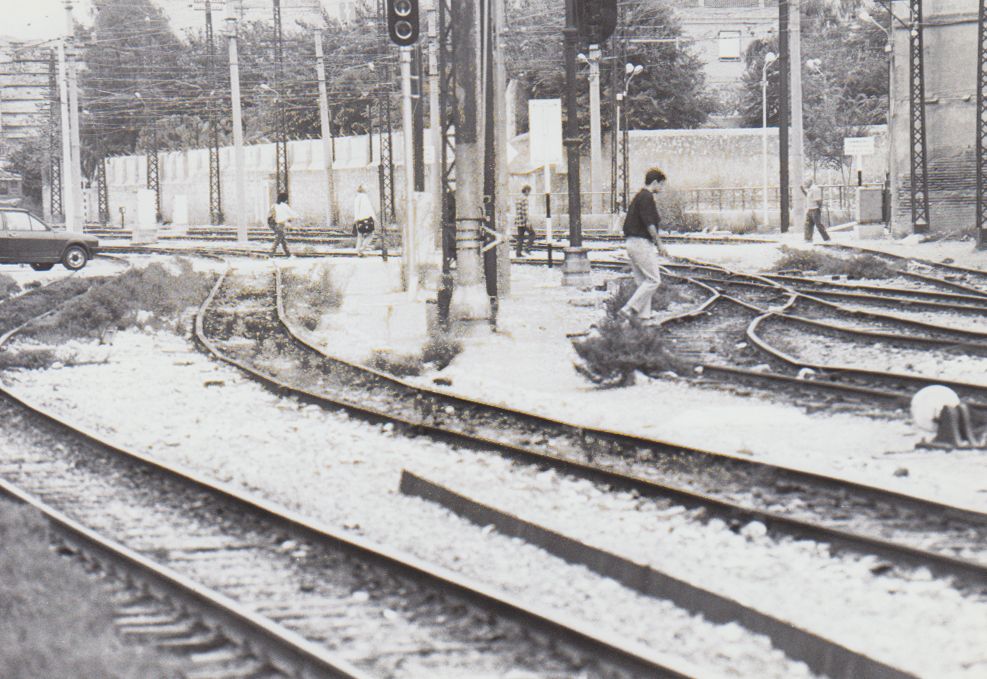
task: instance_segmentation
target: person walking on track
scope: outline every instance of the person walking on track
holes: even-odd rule
[[[804,228],[804,238],[806,242],[812,242],[814,233],[817,228],[824,241],[832,240],[823,226],[821,218],[823,198],[821,188],[817,186],[811,177],[807,177],[801,186],[801,190],[806,196],[806,212]]]
[[[376,214],[363,184],[358,186],[353,205],[354,233],[356,237],[356,251],[359,256],[363,256],[364,252],[373,240],[376,222]]]
[[[286,238],[286,230],[291,223],[299,218],[299,214],[289,206],[288,199],[288,195],[285,191],[278,194],[276,203],[271,208],[268,218],[268,224],[275,234],[274,244],[271,253],[272,257],[276,256],[277,249],[279,244],[283,247],[286,258],[290,256]]]
[[[514,222],[516,230],[516,257],[521,258],[525,253],[530,254],[534,239],[534,232],[529,223],[529,204],[531,187],[526,185],[521,189],[522,195],[517,201],[515,205],[515,209]],[[525,240],[527,237],[527,247],[525,247]]]
[[[660,284],[658,255],[669,256],[660,240],[657,229],[660,224],[660,217],[655,201],[656,196],[663,188],[667,177],[659,168],[651,168],[646,172],[644,186],[635,196],[629,205],[623,226],[626,248],[637,289],[628,301],[618,313],[623,318],[631,322],[648,320],[652,318],[652,299]]]

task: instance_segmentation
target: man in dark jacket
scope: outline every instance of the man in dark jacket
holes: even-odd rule
[[[660,284],[659,264],[657,255],[668,256],[667,252],[659,239],[657,229],[660,224],[660,218],[655,201],[655,196],[663,189],[666,176],[660,169],[652,168],[647,171],[643,188],[636,194],[629,206],[623,227],[626,247],[634,278],[639,287],[618,314],[627,320],[649,320],[652,316],[652,299]]]

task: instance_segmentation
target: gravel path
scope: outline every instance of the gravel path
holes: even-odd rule
[[[803,664],[790,662],[763,637],[752,635],[735,625],[713,625],[661,601],[638,595],[581,567],[575,567],[520,542],[479,529],[423,501],[404,497],[397,493],[400,470],[407,461],[416,460],[429,475],[450,467],[482,474],[481,460],[494,456],[458,452],[443,445],[394,437],[389,426],[376,426],[274,396],[234,372],[191,352],[184,339],[121,332],[113,345],[110,365],[73,367],[18,375],[17,388],[77,421],[110,434],[121,443],[141,448],[164,460],[184,464],[262,494],[309,515],[440,564],[541,605],[553,607],[699,666],[709,676],[796,677],[810,674]]]
[[[966,597],[924,569],[908,573],[881,573],[883,565],[875,558],[830,554],[827,546],[815,542],[767,538],[764,526],[755,521],[735,532],[718,518],[703,524],[700,510],[694,511],[644,500],[631,493],[603,493],[591,483],[560,478],[553,471],[539,472],[493,459],[480,475],[461,468],[447,468],[428,478],[475,499],[603,549],[611,551],[725,595],[894,666],[928,677],[979,677],[987,671],[982,641],[987,638],[987,596]],[[419,474],[418,465],[412,460],[409,469]]]

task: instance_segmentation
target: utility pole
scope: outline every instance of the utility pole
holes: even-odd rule
[[[427,10],[429,48],[429,123],[433,153],[433,169],[429,188],[432,196],[432,245],[441,247],[441,241],[443,218],[443,172],[442,159],[445,140],[442,129],[440,99],[439,38],[438,14],[434,3]]]
[[[789,0],[790,14],[790,61],[792,125],[791,172],[799,189],[792,191],[792,210],[798,227],[805,218],[805,196],[802,192],[801,187],[804,180],[803,90],[802,85],[801,42],[800,36],[801,0]]]
[[[71,143],[70,152],[72,171],[70,187],[73,194],[72,227],[66,226],[67,230],[82,232],[84,228],[84,221],[81,183],[82,179],[80,151],[79,110],[76,53],[75,55],[73,7],[73,0],[65,0],[64,4],[66,15],[67,31],[68,35],[66,49],[67,68],[70,121],[69,134]]]
[[[237,215],[237,242],[246,243],[248,239],[246,204],[246,187],[241,104],[240,99],[240,84],[237,39],[237,22],[236,13],[233,2],[227,2],[227,14],[226,19],[229,55],[231,94],[232,122],[234,143],[235,186],[236,211]]]
[[[924,51],[922,16],[922,0],[910,0],[910,68],[909,72],[910,86],[910,149],[911,171],[911,205],[913,233],[926,233],[930,227],[927,168],[927,144],[925,118]]]
[[[50,93],[48,154],[49,176],[49,217],[52,222],[57,222],[64,219],[64,211],[62,205],[62,165],[58,158],[61,141],[61,129],[59,111],[62,99],[59,95],[58,57],[54,49],[50,54],[49,69],[49,89]]]
[[[283,90],[284,68],[281,0],[273,0],[274,42],[275,84],[274,88],[277,95],[276,123],[277,127],[275,143],[276,153],[276,193],[288,193],[288,167],[285,112],[285,106]]]
[[[567,151],[568,169],[568,197],[569,245],[565,250],[565,258],[562,269],[563,273],[563,285],[583,287],[590,283],[590,269],[587,251],[582,245],[581,220],[580,159],[579,147],[581,142],[578,133],[578,113],[576,91],[576,53],[578,37],[575,0],[566,0],[566,25],[563,31],[564,37],[564,56],[566,76],[566,114],[564,143]]]
[[[494,120],[495,128],[494,137],[496,162],[495,201],[496,229],[502,241],[497,248],[497,288],[499,296],[506,296],[510,294],[510,247],[509,236],[510,228],[509,219],[510,207],[508,149],[510,140],[508,130],[507,70],[505,57],[506,47],[502,42],[506,31],[506,0],[493,0],[493,39]]]
[[[457,118],[455,155],[456,173],[455,203],[456,207],[456,283],[450,303],[450,314],[453,319],[469,321],[488,320],[490,312],[489,302],[483,282],[479,253],[480,247],[480,235],[485,219],[483,205],[483,140],[480,136],[480,123],[479,114],[482,110],[481,66],[483,62],[480,35],[480,2],[455,2],[451,3],[451,18],[455,38],[453,49],[456,76]]]
[[[978,249],[987,249],[987,24],[987,0],[980,0],[979,6],[977,108],[976,134],[977,138],[976,152],[977,172],[976,215],[977,243]]]
[[[402,96],[402,136],[404,163],[405,217],[402,232],[402,255],[404,287],[413,299],[418,293],[418,243],[414,196],[414,176],[413,119],[411,81],[411,67],[412,47],[399,47],[399,53]]]
[[[788,232],[790,221],[789,188],[790,184],[789,169],[789,139],[790,83],[789,78],[790,66],[789,33],[789,0],[779,0],[779,80],[780,84],[779,107],[779,165],[780,171],[779,192],[780,214],[780,230],[782,234]]]
[[[590,110],[591,117],[590,126],[590,152],[591,156],[590,171],[590,189],[592,193],[591,204],[593,214],[600,214],[602,210],[602,179],[603,175],[602,160],[601,114],[600,91],[600,67],[601,51],[599,45],[591,44],[589,48],[588,60],[589,66]]]
[[[333,172],[334,158],[332,146],[332,134],[330,126],[330,120],[325,71],[325,62],[323,46],[323,35],[321,29],[315,29],[314,38],[319,95],[319,105],[324,164],[326,175],[326,197],[324,207],[324,217],[326,228],[334,224],[333,213],[333,207],[335,203],[335,188]]]
[[[209,192],[210,218],[213,224],[223,224],[221,167],[220,162],[217,106],[210,95],[209,110],[209,131],[210,135],[209,158]],[[215,89],[217,83],[215,64],[216,58],[212,16],[211,0],[205,0],[205,11],[207,51],[207,74],[209,85]]]
[[[74,224],[76,218],[75,203],[76,195],[73,189],[74,179],[69,130],[70,124],[67,66],[65,48],[65,41],[59,41],[58,46],[59,78],[61,125],[62,133],[61,137],[62,155],[62,184],[63,196],[62,203],[64,211],[66,231],[76,231]]]

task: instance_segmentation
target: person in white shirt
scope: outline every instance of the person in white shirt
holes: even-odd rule
[[[806,242],[812,242],[813,238],[814,230],[818,229],[824,241],[829,241],[830,237],[822,224],[821,217],[823,198],[821,188],[816,185],[811,177],[807,177],[801,186],[801,190],[806,196],[806,212],[804,230],[804,238]]]
[[[272,257],[276,256],[276,252],[279,244],[283,247],[286,257],[290,255],[286,238],[286,229],[293,222],[299,218],[298,213],[292,209],[288,203],[288,194],[284,192],[278,194],[276,203],[271,207],[268,218],[268,224],[275,234],[274,244],[271,253]]]
[[[358,255],[362,256],[373,240],[376,220],[376,214],[363,184],[358,186],[353,205],[354,232],[356,236],[356,251]]]

